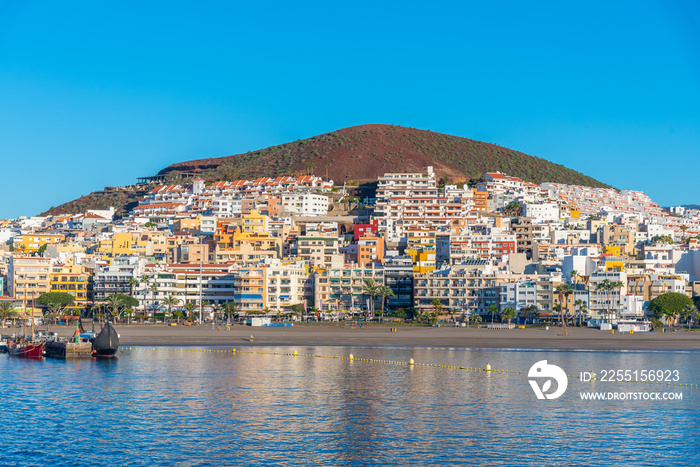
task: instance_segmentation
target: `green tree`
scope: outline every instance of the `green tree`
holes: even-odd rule
[[[222,307],[223,310],[226,316],[226,324],[229,325],[230,323],[230,318],[235,315],[236,311],[236,304],[233,302],[226,302]]]
[[[49,244],[42,244],[39,248],[36,253],[36,256],[43,257],[43,256],[47,249],[48,245]]]
[[[509,325],[511,321],[515,317],[517,313],[514,307],[507,307],[502,310],[501,315],[501,319],[507,319],[508,323]]]
[[[491,323],[493,324],[494,322],[494,318],[497,311],[498,313],[498,306],[494,304],[493,304],[488,307],[488,310],[491,314],[492,319]]]
[[[187,319],[191,322],[193,321],[195,317],[194,315],[194,311],[197,307],[196,303],[192,301],[185,303],[183,307],[187,312]]]
[[[129,284],[130,288],[130,296],[133,297],[134,295],[134,288],[139,285],[139,283],[138,279],[134,277],[130,277],[127,283]]]
[[[667,317],[673,325],[678,317],[682,314],[685,307],[689,305],[693,305],[692,299],[681,293],[672,292],[668,292],[657,297],[650,302],[649,309],[653,314],[655,318],[659,319],[663,316]]]
[[[74,304],[74,297],[70,294],[62,292],[49,292],[41,295],[35,302],[46,307],[50,310],[50,314],[56,324],[58,318],[66,308]]]
[[[517,201],[512,201],[507,205],[503,208],[503,212],[505,215],[512,216],[518,216],[522,215],[523,207],[521,203]]]
[[[469,319],[469,320],[473,325],[477,325],[481,324],[482,320],[482,319],[481,315],[477,314],[472,314]]]
[[[172,308],[173,306],[177,306],[180,302],[180,300],[174,296],[170,295],[165,297],[162,301],[163,305],[167,306],[169,316],[173,316],[172,313]],[[178,323],[179,323],[179,318],[177,319]],[[164,323],[165,321],[165,316],[164,318]]]
[[[393,291],[390,287],[386,286],[382,286],[378,288],[378,294],[381,298],[381,305],[382,303],[381,310],[381,316],[383,320],[384,314],[384,309],[387,298],[394,296],[394,292]]]
[[[657,235],[653,236],[651,240],[650,239],[651,244],[655,244],[659,243],[664,244],[675,244],[674,240],[670,236],[666,235]]]
[[[118,318],[122,311],[126,308],[132,308],[138,305],[139,301],[136,299],[127,295],[118,293],[109,295],[106,299],[108,307],[111,308],[111,314],[115,320]]]
[[[408,315],[407,311],[403,308],[398,308],[391,313],[391,316],[404,320]]]
[[[0,304],[0,327],[4,329],[5,325],[5,321],[10,318],[15,314],[14,306],[11,302],[7,301],[2,301]]]
[[[116,322],[119,316],[120,312],[120,308],[125,305],[124,299],[122,294],[113,294],[107,297],[107,301],[111,309],[111,314],[113,318],[113,322]]]
[[[560,309],[559,318],[560,322],[563,327],[562,332],[563,336],[568,334],[567,324],[568,304],[568,296],[572,294],[574,291],[573,287],[569,284],[561,284],[555,289],[559,296]]]
[[[694,304],[688,304],[683,308],[682,315],[686,321],[689,331],[692,324],[697,317],[698,313],[698,309],[696,308]]]
[[[433,319],[431,324],[435,324],[442,313],[443,311],[443,305],[442,301],[438,298],[434,298],[431,302],[431,312]]]
[[[372,317],[374,316],[375,298],[379,293],[380,285],[373,279],[365,279],[363,287],[363,293],[371,297],[370,302],[369,312]]]

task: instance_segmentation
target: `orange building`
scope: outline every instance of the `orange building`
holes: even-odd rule
[[[474,210],[479,211],[487,211],[487,205],[488,193],[485,191],[479,191],[475,188],[473,188],[473,194]]]
[[[358,243],[358,250],[357,255],[358,261],[358,265],[362,267],[373,262],[384,263],[384,239],[369,233],[359,238]]]

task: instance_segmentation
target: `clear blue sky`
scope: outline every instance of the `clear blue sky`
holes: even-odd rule
[[[560,163],[620,188],[641,189],[662,205],[700,203],[697,180],[700,169],[700,7],[692,0],[609,2],[410,2],[286,2],[46,2],[0,0],[0,218],[34,214],[105,186],[129,184],[172,163],[195,158],[225,156],[278,144],[357,124],[382,123],[409,126],[492,142]]]

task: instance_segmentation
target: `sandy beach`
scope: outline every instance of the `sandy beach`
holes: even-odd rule
[[[181,346],[195,346],[210,345],[239,347],[244,346],[329,346],[396,347],[477,348],[521,349],[638,350],[700,350],[700,333],[684,331],[625,334],[607,332],[589,328],[569,328],[568,335],[562,336],[559,327],[503,330],[447,327],[398,326],[396,332],[391,332],[391,325],[374,325],[359,327],[352,327],[343,323],[321,324],[296,324],[292,327],[252,327],[236,324],[228,329],[224,327],[214,328],[210,325],[194,326],[136,325],[116,325],[122,345]],[[66,337],[73,334],[74,328],[63,326],[50,326],[50,329]],[[17,331],[5,329],[3,333]]]

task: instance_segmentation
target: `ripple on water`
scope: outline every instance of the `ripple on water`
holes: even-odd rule
[[[569,390],[557,401],[537,401],[524,375],[517,373],[481,373],[457,369],[278,355],[182,352],[136,347],[112,361],[31,361],[0,357],[0,397],[3,402],[0,421],[5,428],[0,443],[3,464],[36,465],[210,465],[540,465],[580,464],[589,465],[699,465],[700,457],[695,442],[681,443],[698,430],[697,390],[685,389],[682,402],[584,402],[577,395],[582,390],[629,390],[630,385],[570,382]],[[536,361],[546,359],[573,374],[585,370],[611,368],[647,369],[674,366],[687,382],[700,380],[693,353],[503,351],[491,350],[321,347],[304,349],[304,353],[398,361],[483,368],[488,362],[495,368],[524,372]],[[256,349],[260,351],[283,352],[289,349]]]

